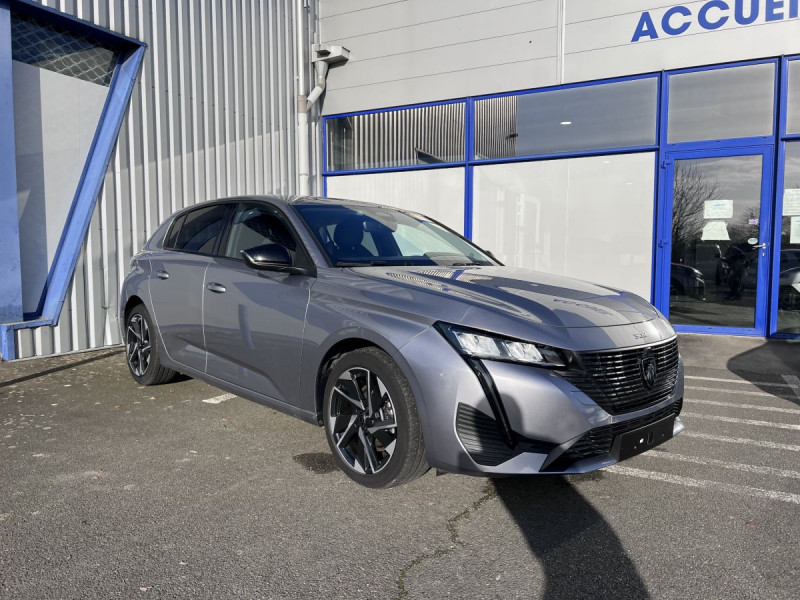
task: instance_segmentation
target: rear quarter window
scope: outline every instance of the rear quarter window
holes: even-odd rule
[[[170,249],[195,253],[208,254],[213,253],[217,240],[222,232],[229,205],[219,204],[191,211],[177,218],[167,237],[165,247]]]

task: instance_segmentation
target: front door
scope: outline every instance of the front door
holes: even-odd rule
[[[684,151],[667,153],[665,162],[664,199],[662,206],[656,297],[659,306],[679,331],[766,335],[766,330],[771,183],[773,163],[771,146],[726,150]]]
[[[308,276],[258,270],[248,267],[242,259],[241,253],[266,244],[282,245],[292,257],[295,263],[299,265],[300,244],[274,208],[261,203],[240,203],[234,214],[226,240],[207,270],[204,291],[204,334],[207,353],[207,373],[285,404],[296,405],[299,391],[301,358],[306,311],[314,278]]]

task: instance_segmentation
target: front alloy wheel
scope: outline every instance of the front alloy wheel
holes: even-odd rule
[[[429,468],[425,459],[425,448],[414,396],[404,374],[388,354],[375,347],[366,347],[343,355],[334,362],[327,373],[323,409],[323,419],[328,442],[337,464],[353,480],[368,487],[383,488],[405,483],[423,474]]]
[[[360,474],[376,474],[385,468],[391,460],[397,443],[397,425],[394,414],[394,405],[383,381],[374,373],[365,368],[356,367],[347,370],[339,376],[332,389],[332,398],[330,404],[329,427],[339,455],[353,470]]]

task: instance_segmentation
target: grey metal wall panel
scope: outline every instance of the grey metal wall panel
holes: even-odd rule
[[[351,51],[350,60],[346,65],[331,69],[323,111],[327,114],[496,92],[552,85],[559,81],[559,50],[561,46],[559,22],[559,0],[500,1],[460,0],[406,0],[388,3],[349,0],[322,2],[319,7],[320,38],[323,43],[344,45]]]
[[[296,81],[295,34],[296,4],[295,0],[46,0],[40,3],[147,42],[148,49],[89,230],[57,327],[16,331],[17,353],[20,358],[96,348],[120,343],[117,319],[118,292],[132,256],[166,216],[175,210],[208,199],[235,194],[292,193],[296,188]],[[316,6],[306,8],[314,19]]]

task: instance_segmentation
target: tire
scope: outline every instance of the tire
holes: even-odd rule
[[[342,471],[357,483],[373,488],[386,488],[410,482],[430,469],[425,459],[425,447],[415,401],[411,388],[401,370],[387,354],[378,348],[371,347],[357,350],[343,355],[334,362],[329,371],[324,392],[323,417],[327,440],[335,460]],[[371,391],[372,403],[367,402],[367,391]]]
[[[131,375],[139,384],[147,386],[164,384],[173,380],[177,372],[161,365],[161,349],[158,337],[150,316],[144,305],[138,304],[127,315],[125,335],[126,361]]]

